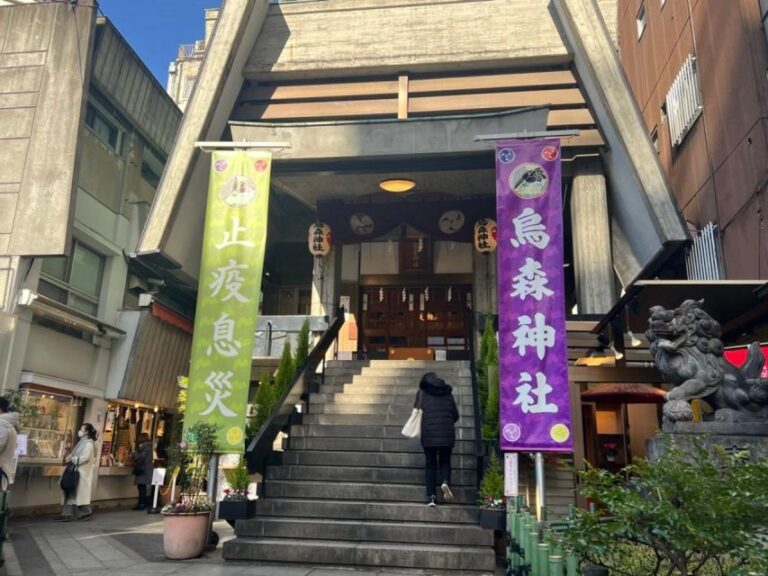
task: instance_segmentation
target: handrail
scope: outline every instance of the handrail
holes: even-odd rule
[[[475,328],[474,313],[468,310],[470,332],[469,345],[470,370],[472,387],[475,436],[475,455],[477,459],[477,486],[479,489],[484,471],[483,461],[484,452],[481,427],[482,417],[479,405],[479,394],[476,371],[475,356]]]
[[[335,319],[309,354],[304,366],[284,392],[283,395],[246,449],[246,456],[249,472],[265,472],[268,457],[272,451],[272,446],[277,435],[290,421],[296,410],[296,405],[309,390],[309,383],[319,364],[323,361],[328,350],[335,341],[341,328],[345,321],[344,308],[340,307],[337,311]]]

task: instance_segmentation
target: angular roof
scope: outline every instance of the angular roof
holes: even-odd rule
[[[652,273],[688,235],[627,84],[601,11],[614,28],[616,0],[554,0],[550,3],[515,0],[490,0],[483,2],[446,2],[437,9],[433,2],[419,1],[405,4],[392,0],[328,0],[324,2],[274,5],[246,0],[228,0],[223,8],[196,87],[186,113],[139,246],[139,255],[177,269],[177,276],[191,283],[197,274],[209,159],[194,148],[195,141],[218,140],[226,133],[228,120],[241,117],[245,99],[254,93],[254,85],[311,82],[332,78],[364,80],[372,75],[393,74],[403,70],[424,75],[444,71],[493,73],[511,68],[524,72],[559,69],[570,73],[587,105],[583,112],[575,109],[573,114],[597,125],[597,139],[588,143],[591,153],[601,153],[609,183],[613,221],[614,264],[624,285]],[[561,90],[540,91],[543,105],[551,105],[550,122],[562,105],[552,101]],[[290,135],[309,127],[298,122],[292,126],[275,124],[275,133]],[[338,131],[339,123],[331,115],[326,136]],[[365,132],[367,119],[357,120],[359,133]],[[276,163],[290,160],[290,152],[276,158]],[[305,175],[312,174],[312,163],[305,166]],[[348,104],[349,94],[339,99]],[[282,122],[292,116],[285,112]]]

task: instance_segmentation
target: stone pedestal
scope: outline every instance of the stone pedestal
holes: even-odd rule
[[[768,458],[768,423],[692,422],[667,422],[662,426],[662,431],[668,434],[676,446],[684,449],[695,441],[709,450],[717,446],[728,452],[749,452],[751,459]],[[663,439],[658,436],[647,440],[647,455],[650,460],[657,460],[663,453],[665,447]]]

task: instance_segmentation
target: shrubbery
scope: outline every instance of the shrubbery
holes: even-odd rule
[[[768,547],[761,537],[768,525],[768,461],[752,462],[745,453],[732,454],[716,448],[712,454],[695,441],[681,449],[668,439],[663,456],[656,463],[640,459],[620,473],[591,468],[580,473],[583,494],[598,506],[594,512],[578,510],[574,524],[565,535],[569,546],[586,561],[608,567],[613,575],[636,576],[665,575],[730,576],[768,573]]]

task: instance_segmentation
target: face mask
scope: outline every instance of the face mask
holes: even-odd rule
[[[78,437],[81,438],[85,436],[86,434],[86,432],[82,430],[79,430],[78,433]]]

